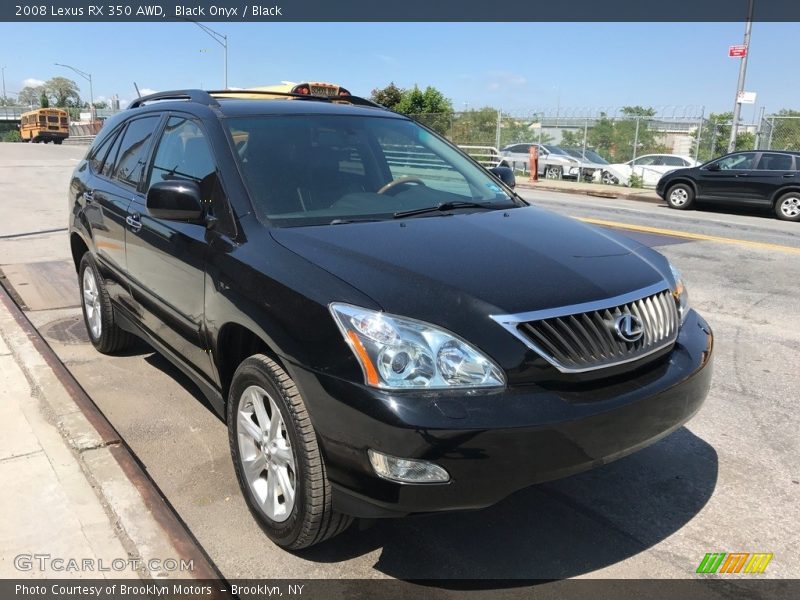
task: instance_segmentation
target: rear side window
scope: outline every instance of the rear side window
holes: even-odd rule
[[[159,116],[155,115],[138,119],[130,122],[123,136],[117,156],[114,172],[114,178],[127,185],[137,187],[141,180],[147,158],[147,153],[154,130],[159,121]]]
[[[791,155],[765,152],[761,155],[757,168],[759,170],[774,170],[785,171],[792,170],[793,166],[793,158]]]
[[[97,174],[101,173],[104,160],[110,148],[117,136],[117,132],[111,132],[97,147],[93,149],[88,158],[89,165],[92,171]]]
[[[685,166],[689,163],[683,159],[679,157],[673,156],[662,156],[662,164],[666,166],[675,166],[680,167]]]
[[[116,159],[123,136],[124,126],[117,135],[110,149],[103,162],[102,175],[110,178],[114,170]]]

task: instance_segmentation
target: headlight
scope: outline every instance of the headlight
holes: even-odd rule
[[[674,280],[674,287],[672,292],[677,304],[681,325],[683,324],[690,308],[688,292],[684,283],[680,271],[670,263],[670,267]]]
[[[332,303],[329,307],[338,327],[361,365],[367,385],[386,389],[479,388],[505,386],[503,371],[478,350],[453,334],[426,323],[341,303]]]

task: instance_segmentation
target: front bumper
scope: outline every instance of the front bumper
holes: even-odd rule
[[[674,349],[666,356],[626,376],[587,384],[550,389],[537,385],[516,386],[495,392],[442,392],[388,393],[290,365],[289,369],[308,404],[334,491],[334,508],[357,517],[380,517],[487,507],[520,489],[599,466],[643,448],[677,429],[698,411],[710,387],[713,338],[710,327],[692,310],[682,328]],[[368,461],[367,448],[399,457],[432,461],[446,469],[452,478],[447,484],[399,484],[378,478]]]

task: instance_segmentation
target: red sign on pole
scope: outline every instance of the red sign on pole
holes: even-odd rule
[[[729,47],[729,57],[735,57],[740,58],[746,56],[748,47],[745,45],[733,45]]]

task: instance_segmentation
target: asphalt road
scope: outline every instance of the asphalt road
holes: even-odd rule
[[[717,334],[714,384],[704,408],[688,425],[652,447],[600,469],[519,492],[489,510],[378,522],[363,531],[355,528],[324,545],[296,554],[280,551],[267,540],[248,513],[236,485],[228,451],[225,425],[205,406],[196,388],[143,342],[121,357],[101,357],[88,343],[77,306],[77,286],[68,289],[69,251],[66,232],[66,184],[83,148],[0,144],[0,188],[4,217],[0,222],[0,266],[19,295],[39,302],[27,314],[119,432],[226,577],[435,578],[690,577],[706,552],[774,552],[768,577],[800,578],[800,407],[800,329],[797,318],[797,295],[800,278],[800,224],[778,222],[767,215],[697,211],[677,212],[655,204],[526,191],[521,192],[537,204],[571,216],[617,223],[618,230],[662,251],[683,270],[694,307],[708,319]]]

